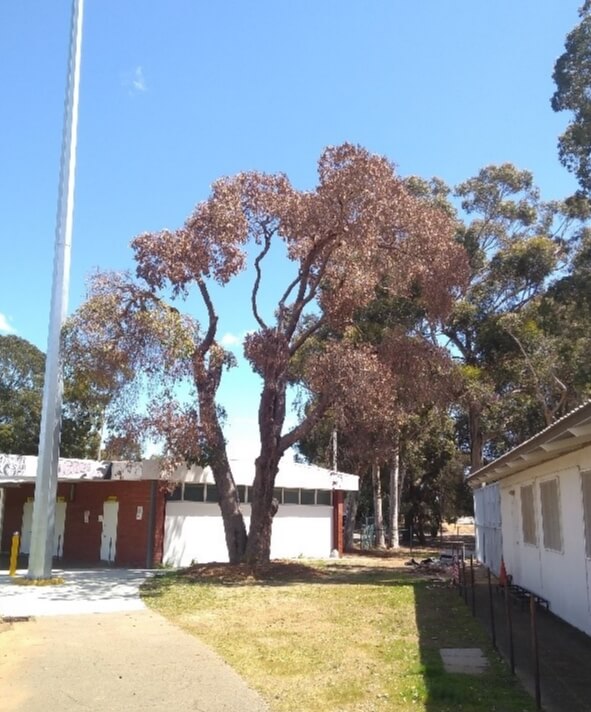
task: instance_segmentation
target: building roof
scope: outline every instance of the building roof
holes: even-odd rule
[[[573,410],[526,441],[468,476],[467,481],[472,488],[498,481],[531,467],[574,451],[591,444],[591,400]]]
[[[58,469],[58,481],[125,480],[154,480],[165,479],[158,460],[146,460],[137,462],[119,461],[114,462],[60,458]],[[316,489],[358,491],[359,476],[329,470],[312,465],[297,463],[286,456],[281,460],[275,486],[289,488]],[[35,481],[37,465],[37,457],[5,454],[0,454],[0,485],[15,484]],[[210,468],[193,467],[179,467],[170,477],[173,481],[196,483],[213,483],[214,479]],[[255,471],[254,460],[231,460],[230,464],[236,485],[252,485]]]

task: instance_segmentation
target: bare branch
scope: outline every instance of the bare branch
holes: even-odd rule
[[[271,244],[271,238],[274,231],[268,231],[265,225],[263,226],[264,236],[264,246],[262,250],[255,260],[254,265],[256,272],[256,276],[251,297],[251,302],[253,314],[260,327],[267,330],[267,326],[261,317],[258,311],[257,298],[262,276],[260,265],[262,261],[269,251]]]
[[[206,285],[200,277],[196,281],[201,294],[207,309],[209,325],[205,338],[201,342],[199,346],[199,352],[204,356],[209,350],[213,343],[217,329],[218,318],[215,311],[209,292]]]
[[[328,398],[323,395],[317,400],[312,409],[304,419],[295,427],[290,431],[281,437],[279,441],[278,448],[281,453],[285,452],[289,448],[308,434],[314,426],[322,417],[328,407],[329,403]]]
[[[325,322],[326,321],[324,316],[322,316],[312,325],[307,329],[303,331],[289,349],[289,353],[290,357],[294,355],[303,344],[317,331],[318,331]]]

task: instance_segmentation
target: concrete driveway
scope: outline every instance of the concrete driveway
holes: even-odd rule
[[[3,712],[94,712],[165,711],[173,709],[201,712],[268,712],[268,706],[221,658],[199,640],[145,607],[139,596],[139,586],[152,572],[145,570],[98,569],[86,570],[53,571],[66,580],[64,584],[53,586],[23,586],[14,584],[5,571],[0,572],[0,707]]]
[[[64,584],[47,586],[28,586],[16,584],[6,570],[0,571],[0,617],[51,616],[56,615],[138,611],[145,607],[139,596],[139,589],[143,581],[154,573],[144,569],[101,569],[64,570],[54,569],[53,576],[63,578]],[[16,577],[25,577],[27,570],[19,570]]]

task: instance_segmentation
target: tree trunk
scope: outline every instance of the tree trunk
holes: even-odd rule
[[[250,526],[246,550],[246,562],[252,566],[268,563],[270,559],[270,553],[273,517],[276,511],[276,502],[274,505],[273,492],[275,479],[278,469],[280,457],[266,457],[261,453],[255,462],[255,476],[254,480]]]
[[[480,404],[475,403],[471,403],[468,412],[469,418],[470,440],[471,470],[472,473],[482,467],[483,461],[483,440],[482,423],[481,408]]]
[[[352,491],[347,493],[345,506],[346,515],[344,535],[344,545],[345,551],[349,552],[353,551],[354,543],[354,535],[355,523],[358,506],[358,493]]]
[[[376,547],[381,548],[385,547],[384,525],[383,518],[382,496],[380,470],[380,466],[375,462],[372,466],[372,479],[374,506],[374,521],[376,540]]]
[[[280,460],[284,452],[280,444],[282,429],[284,424],[287,382],[285,376],[288,359],[282,352],[284,345],[280,338],[275,343],[269,342],[269,358],[263,378],[264,382],[259,408],[259,429],[261,444],[260,453],[255,462],[255,476],[253,486],[253,496],[250,525],[246,553],[246,562],[253,566],[267,563],[270,558],[270,553],[273,517],[277,508],[273,501],[273,491]]]
[[[251,518],[246,550],[246,560],[249,565],[255,566],[267,563],[270,558],[272,523],[278,504],[272,495],[280,461],[286,449],[306,434],[322,415],[322,409],[318,408],[287,435],[282,436],[286,410],[287,373],[289,364],[290,352],[285,335],[278,333],[268,333],[265,348],[265,358],[262,369],[263,385],[258,414],[261,448],[255,464]]]
[[[231,564],[240,563],[243,559],[246,551],[247,539],[246,530],[236,487],[226,453],[224,448],[223,453],[215,454],[210,463],[218,494],[218,500],[222,517],[229,560]]]
[[[226,445],[217,410],[215,400],[221,369],[216,363],[210,363],[208,367],[200,357],[196,356],[194,360],[194,377],[198,395],[200,417],[210,454],[209,462],[217,489],[218,501],[222,516],[229,561],[233,564],[241,562],[245,555],[247,540],[246,530],[239,500],[238,493],[227,456]]]
[[[399,450],[398,442],[394,443],[393,459],[390,470],[390,497],[389,520],[390,546],[395,550],[399,549],[399,510],[400,496],[399,492],[400,488],[400,473]]]

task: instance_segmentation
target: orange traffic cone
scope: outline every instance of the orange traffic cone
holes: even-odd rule
[[[506,586],[508,582],[508,578],[504,561],[502,557],[501,562],[498,585],[502,587]]]

